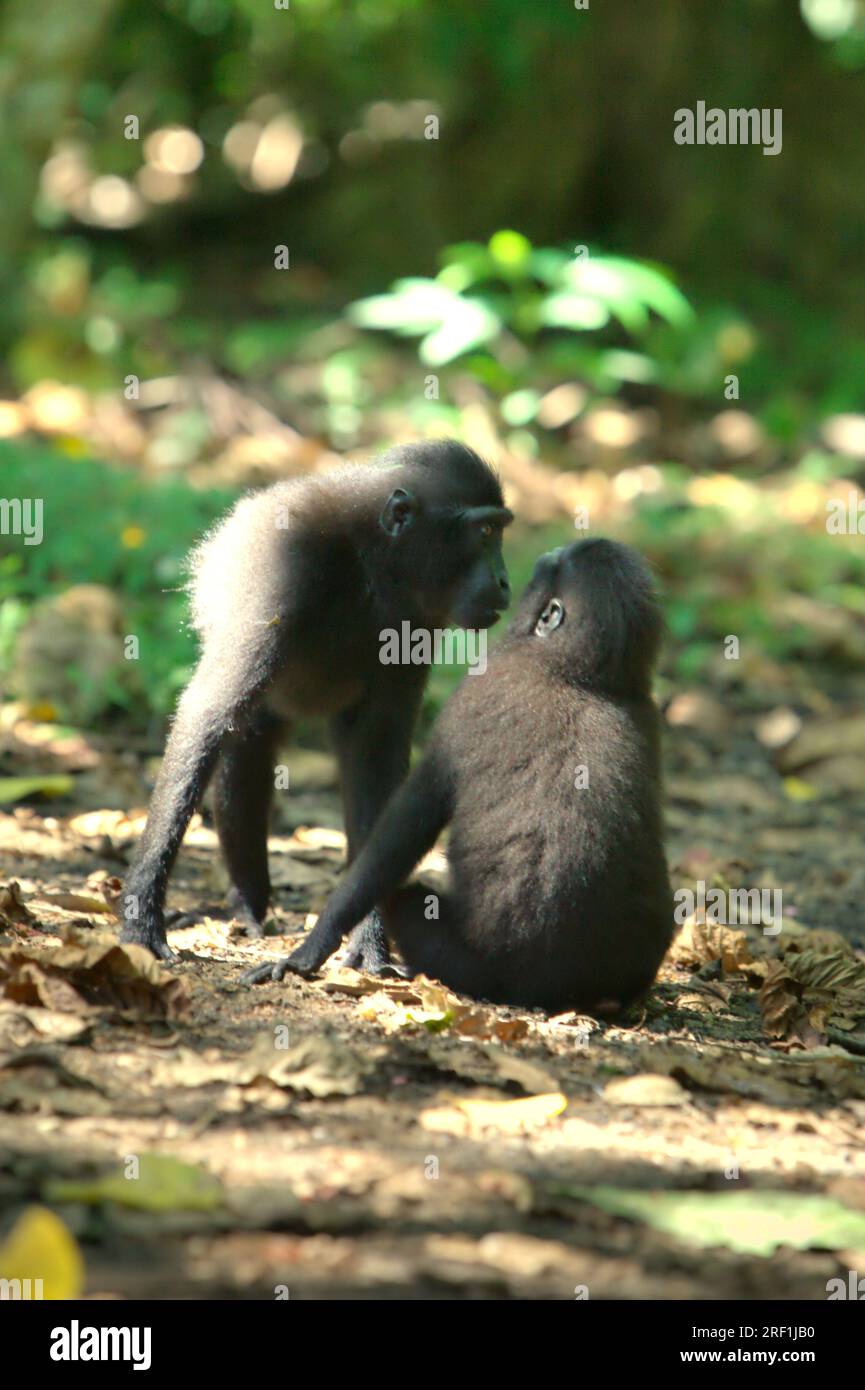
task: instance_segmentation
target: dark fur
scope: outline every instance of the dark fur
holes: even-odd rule
[[[384,803],[407,771],[411,736],[428,671],[423,666],[383,666],[379,661],[381,631],[408,620],[415,627],[487,627],[508,601],[507,581],[501,554],[501,529],[509,520],[497,478],[475,453],[452,440],[398,447],[376,466],[356,465],[280,484],[243,500],[191,556],[192,621],[203,643],[199,665],[178,706],[141,844],[126,885],[123,941],[140,942],[167,959],[163,912],[167,879],[186,826],[214,768],[216,822],[232,885],[231,908],[259,935],[270,896],[266,843],[276,743],[294,717],[323,714],[330,719],[340,765],[350,861],[357,855]],[[373,918],[356,954],[360,964],[375,965],[385,959],[383,937]],[[492,508],[492,534],[484,537],[474,508]]]
[[[308,973],[322,963],[373,901],[385,901],[385,926],[413,971],[432,974],[456,989],[491,1000],[556,1010],[624,1006],[648,989],[671,938],[673,909],[663,846],[659,760],[659,719],[649,689],[663,625],[648,570],[633,550],[605,540],[589,540],[541,558],[503,644],[492,654],[486,675],[468,676],[440,716],[424,758],[388,806],[364,851],[330,901],[309,937],[289,960],[250,973],[249,979],[282,978],[287,969]],[[440,898],[440,920],[426,920],[422,886],[398,887],[448,823],[451,890]],[[564,621],[550,629],[541,617],[558,600]],[[588,767],[588,788],[574,787],[578,767]]]

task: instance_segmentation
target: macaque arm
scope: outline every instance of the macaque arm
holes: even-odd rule
[[[276,963],[266,963],[243,976],[244,983],[255,983],[268,979],[281,980],[287,972],[313,974],[339,947],[346,933],[368,914],[376,904],[401,885],[421,858],[432,846],[450,816],[450,794],[447,779],[435,756],[428,754],[388,803],[376,824],[368,841],[327,903],[314,928],[293,954]]]

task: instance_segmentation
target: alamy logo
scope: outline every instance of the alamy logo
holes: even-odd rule
[[[697,101],[696,110],[681,107],[674,112],[674,140],[681,145],[762,145],[764,156],[780,154],[782,147],[782,108],[732,108],[728,110],[707,107],[705,101]]]
[[[484,673],[487,665],[486,631],[470,629],[413,629],[409,621],[403,620],[400,629],[385,629],[380,632],[380,664],[404,665],[459,664],[468,666],[470,674]]]
[[[80,1326],[78,1319],[73,1319],[68,1327],[59,1326],[52,1329],[49,1354],[53,1361],[132,1361],[134,1371],[150,1369],[151,1361],[151,1328]]]

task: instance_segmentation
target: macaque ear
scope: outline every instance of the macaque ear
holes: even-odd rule
[[[389,497],[379,519],[379,523],[384,531],[390,536],[394,537],[402,533],[407,527],[411,525],[417,514],[417,504],[414,496],[405,489],[397,488]]]

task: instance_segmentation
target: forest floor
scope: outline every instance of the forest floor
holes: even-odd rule
[[[169,889],[173,909],[204,911],[200,921],[171,933],[179,964],[166,970],[134,948],[118,948],[111,906],[141,822],[147,794],[144,759],[111,735],[44,740],[26,719],[8,720],[4,739],[19,772],[72,771],[74,799],[22,806],[0,818],[0,1192],[5,1229],[31,1203],[59,1212],[85,1257],[87,1294],[151,1298],[291,1298],[826,1299],[828,1280],[865,1268],[865,872],[860,791],[820,781],[819,768],[848,764],[862,744],[861,690],[823,695],[796,738],[812,740],[797,759],[815,778],[772,752],[791,717],[774,690],[746,703],[734,695],[680,696],[667,709],[669,853],[674,884],[783,889],[782,930],[686,922],[645,1005],[617,1023],[484,1005],[449,994],[434,982],[372,979],[334,966],[319,979],[245,988],[238,979],[248,965],[287,953],[336,880],[342,856],[338,800],[323,758],[311,758],[310,790],[293,792],[270,846],[277,905],[265,940],[251,943],[204,908],[220,899],[215,834],[201,819],[191,829]]]

